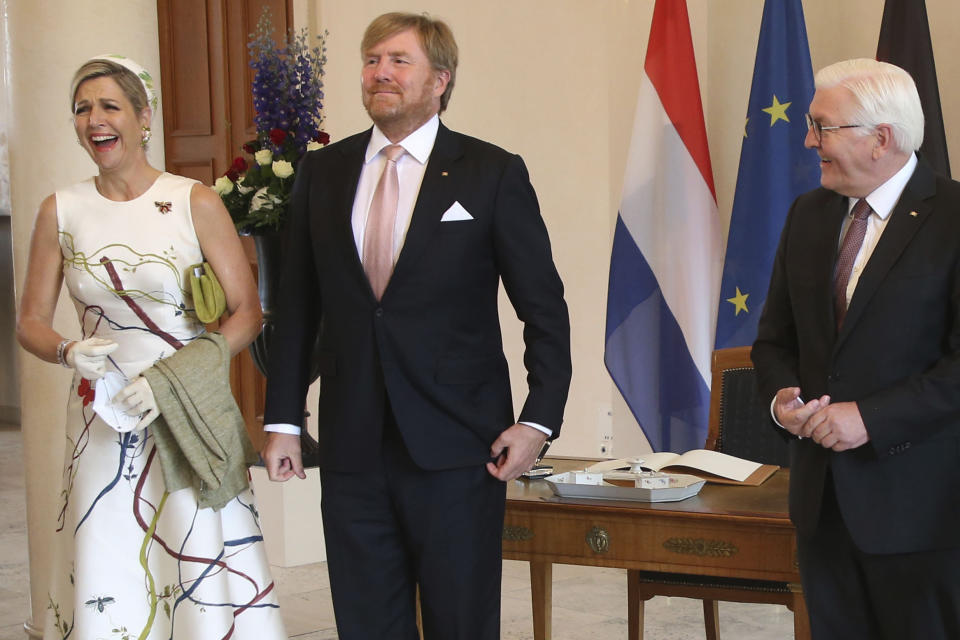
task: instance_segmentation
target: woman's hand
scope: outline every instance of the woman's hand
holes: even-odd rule
[[[105,375],[107,357],[120,346],[114,341],[101,338],[94,337],[71,343],[66,347],[64,358],[67,365],[74,369],[84,378],[88,380],[97,380]]]
[[[132,431],[139,432],[155,420],[160,414],[152,389],[145,377],[139,376],[112,398],[113,403],[123,408],[125,413],[129,415],[140,415],[140,421],[132,427]]]

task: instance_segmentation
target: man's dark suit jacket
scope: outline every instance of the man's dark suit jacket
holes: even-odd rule
[[[832,282],[841,226],[848,209],[847,198],[821,187],[798,198],[790,210],[776,256],[769,293],[752,352],[762,391],[769,399],[781,388],[799,386],[805,402],[829,393],[833,402],[856,401],[871,440],[862,447],[839,453],[826,450],[808,439],[791,441],[790,515],[801,533],[811,533],[817,525],[825,476],[830,468],[842,516],[858,548],[869,553],[900,553],[960,546],[960,190],[960,184],[938,176],[921,160],[895,208],[858,282],[841,331],[836,331],[832,299]]]
[[[560,279],[553,263],[548,235],[523,160],[495,146],[451,131],[441,124],[395,270],[380,303],[375,299],[360,262],[351,225],[351,211],[371,130],[306,155],[300,165],[293,193],[277,320],[270,348],[265,423],[302,424],[312,344],[320,331],[320,396],[317,417],[322,468],[333,471],[362,470],[364,455],[379,451],[386,396],[412,458],[423,469],[457,468],[489,460],[491,443],[515,422],[507,362],[503,351],[498,310],[498,290],[501,280],[524,329],[528,395],[518,419],[541,424],[559,434],[571,373],[568,314]],[[442,215],[457,201],[474,219],[441,222]]]

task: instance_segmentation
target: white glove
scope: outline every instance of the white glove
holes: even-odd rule
[[[139,415],[141,420],[131,429],[135,431],[141,431],[158,417],[159,412],[153,392],[146,378],[139,376],[114,396],[112,402],[123,409],[129,415]]]
[[[118,348],[118,344],[111,340],[95,337],[72,343],[69,347],[64,358],[68,366],[74,369],[84,378],[91,380],[97,380],[105,374],[107,356]]]

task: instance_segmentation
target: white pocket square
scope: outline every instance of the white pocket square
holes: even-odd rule
[[[444,213],[441,219],[441,222],[464,221],[473,220],[473,217],[460,203],[455,201],[453,205]]]

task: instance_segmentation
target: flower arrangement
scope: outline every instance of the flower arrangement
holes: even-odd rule
[[[329,143],[329,135],[321,130],[324,68],[326,61],[325,35],[319,36],[320,46],[309,49],[305,29],[298,33],[291,31],[282,45],[277,47],[271,38],[272,26],[269,10],[265,8],[248,45],[251,55],[250,65],[255,71],[253,82],[253,97],[257,137],[241,146],[252,162],[242,155],[235,158],[229,170],[216,181],[213,188],[221,198],[240,233],[256,233],[280,229],[285,221],[289,199],[298,163],[305,153]]]

